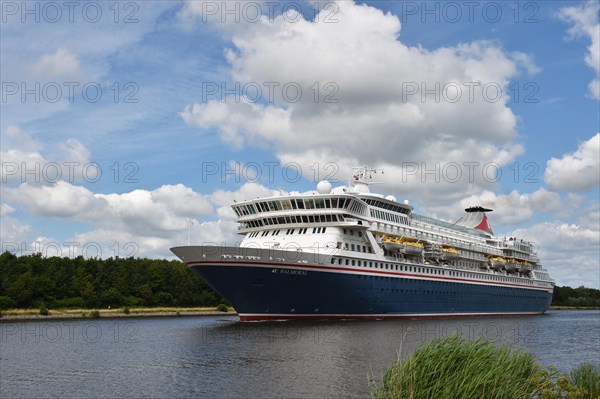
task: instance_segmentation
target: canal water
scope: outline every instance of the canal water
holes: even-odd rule
[[[49,321],[18,323],[0,323],[0,397],[127,398],[228,398],[283,397],[306,398],[328,397],[335,398],[369,397],[368,372],[380,377],[391,362],[410,353],[421,344],[456,332],[469,340],[479,337],[532,352],[543,366],[555,365],[564,372],[583,362],[597,362],[600,357],[600,311],[550,311],[545,315],[526,317],[422,320],[239,323],[236,317],[213,317],[60,321]]]

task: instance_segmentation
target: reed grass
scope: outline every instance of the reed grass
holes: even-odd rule
[[[440,398],[447,399],[515,399],[526,398],[532,389],[532,376],[539,369],[532,355],[514,350],[506,346],[498,347],[492,343],[481,340],[467,342],[455,335],[450,337],[434,341],[419,348],[403,362],[395,362],[384,375],[380,386],[376,385],[371,377],[371,394],[377,398],[420,399]]]
[[[570,372],[569,381],[572,385],[580,390],[581,394],[580,399],[600,399],[600,367],[588,363],[584,363]]]
[[[484,340],[467,341],[454,334],[453,336],[433,341],[420,347],[403,361],[399,360],[391,365],[378,383],[369,374],[369,380],[372,397],[382,399],[557,399],[600,399],[600,369],[590,364],[583,364],[572,371],[570,375],[560,373],[554,366],[544,369],[536,362],[531,354],[515,350],[505,345],[499,346]]]

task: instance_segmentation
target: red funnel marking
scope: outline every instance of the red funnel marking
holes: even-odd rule
[[[474,227],[475,228],[480,230],[485,231],[491,234],[491,235],[495,235],[494,234],[490,226],[489,226],[487,217],[484,213],[480,224]]]

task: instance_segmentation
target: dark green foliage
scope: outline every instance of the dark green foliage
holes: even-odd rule
[[[42,304],[39,311],[39,314],[43,316],[47,316],[49,315],[49,311],[47,307],[43,304]]]
[[[600,290],[585,287],[581,286],[577,288],[567,287],[569,286],[562,287],[556,286],[554,290],[552,305],[557,306],[591,307],[600,307]]]
[[[228,309],[227,305],[221,303],[217,306],[217,310],[223,312],[227,312],[228,310]]]
[[[90,318],[94,318],[95,319],[100,318],[100,314],[99,310],[95,310],[97,309],[93,310],[89,313]]]
[[[18,257],[6,252],[0,255],[0,309],[37,307],[43,303],[52,308],[92,308],[150,306],[215,306],[225,301],[209,287],[204,281],[192,272],[182,262],[153,259],[115,258],[104,259],[64,258],[55,257],[44,258],[39,254]]]
[[[123,309],[123,313],[126,314],[130,314],[130,309],[128,307],[124,307]]]
[[[74,297],[70,298],[66,298],[60,299],[55,300],[53,306],[54,308],[63,309],[78,309],[83,308],[85,307],[85,303],[81,297]]]
[[[0,309],[11,309],[16,307],[16,303],[9,297],[4,295],[5,296],[0,296]]]
[[[600,398],[600,368],[589,363],[585,363],[574,369],[570,374],[570,383],[574,386],[582,390],[581,399],[595,399]]]

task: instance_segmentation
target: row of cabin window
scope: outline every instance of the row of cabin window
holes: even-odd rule
[[[352,200],[351,198],[339,198],[336,197],[332,198],[289,199],[268,201],[263,201],[252,204],[234,206],[234,210],[238,216],[245,216],[263,212],[302,209],[327,209],[336,208],[345,209],[349,207]]]
[[[330,263],[335,264],[337,260],[337,265],[342,265],[342,261],[346,266],[362,266],[372,268],[390,270],[403,271],[434,274],[445,275],[445,271],[441,270],[414,266],[394,264],[384,263],[369,261],[363,261],[354,259],[340,258],[332,258]]]
[[[404,271],[433,274],[442,275],[446,275],[446,271],[444,270],[435,269],[405,265],[392,264],[369,261],[364,261],[352,259],[344,259],[345,265],[362,266],[364,262],[364,267],[377,268],[389,270]],[[519,280],[514,278],[493,276],[489,275],[480,275],[472,273],[452,271],[448,271],[449,276],[475,278],[483,278],[489,280],[503,281],[517,283],[522,282]],[[338,265],[342,265],[342,258],[332,258],[330,263],[335,264],[337,259]]]
[[[345,234],[354,235],[355,231],[353,229],[349,229],[343,228],[342,230],[344,235]],[[358,237],[362,237],[363,236],[362,232],[358,231],[357,233]]]
[[[266,218],[257,220],[253,220],[241,223],[242,227],[247,228],[257,228],[269,225],[286,224],[297,224],[320,223],[343,222],[345,218],[341,215],[332,215],[328,214],[326,215],[310,215],[277,217],[275,218]]]
[[[389,221],[397,223],[401,223],[405,224],[408,222],[408,218],[405,216],[400,216],[396,214],[393,214],[375,209],[370,209],[371,218],[372,217]]]
[[[409,214],[411,209],[407,208],[401,207],[383,202],[378,200],[370,199],[365,199],[365,203],[366,202],[370,205],[377,207],[395,212],[405,214]]]
[[[373,249],[369,246],[362,245],[344,242],[343,245],[343,249],[346,250],[361,252],[368,253],[374,253]],[[342,249],[342,242],[337,242],[336,248],[338,249]]]
[[[272,236],[278,236],[282,230],[268,230],[261,232],[253,232],[249,234],[250,238],[256,237],[260,234],[261,237],[269,236],[269,234]],[[318,227],[312,229],[312,234],[321,234],[326,232],[326,227]],[[285,235],[291,235],[295,233],[297,229],[287,229]],[[308,228],[302,228],[298,230],[298,234],[307,234]]]
[[[364,214],[366,209],[366,206],[363,204],[357,201],[353,202],[349,210],[352,212],[360,214]]]

